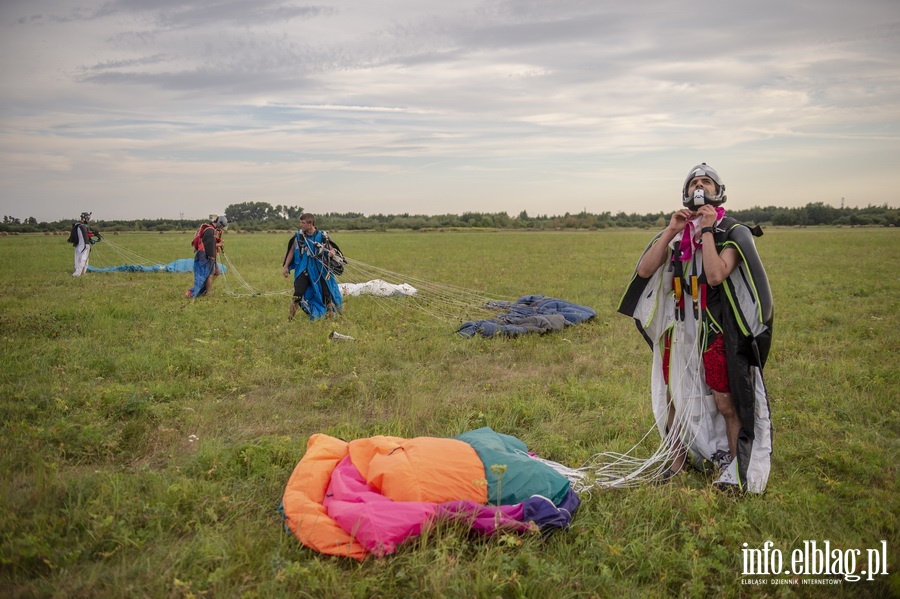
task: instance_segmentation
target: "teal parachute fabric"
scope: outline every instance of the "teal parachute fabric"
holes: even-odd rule
[[[570,489],[570,482],[566,477],[532,458],[528,453],[525,443],[515,437],[496,432],[487,426],[461,434],[455,438],[472,446],[485,466],[485,473],[488,484],[488,493],[489,503],[496,505],[518,504],[536,494],[546,497],[555,504],[561,503]]]
[[[96,272],[100,273],[107,272],[168,272],[175,273],[186,272],[193,273],[193,258],[182,258],[166,264],[147,265],[129,264],[124,264],[117,266],[99,268],[88,266],[88,272]],[[219,267],[220,273],[225,273],[227,269],[224,264],[219,263]]]

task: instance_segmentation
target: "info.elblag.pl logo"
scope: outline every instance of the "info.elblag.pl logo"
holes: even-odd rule
[[[819,542],[814,540],[804,540],[800,546],[787,553],[776,547],[772,541],[767,541],[759,548],[751,548],[748,543],[742,543],[742,577],[779,576],[790,576],[794,578],[778,579],[757,578],[741,581],[746,584],[839,584],[844,581],[855,582],[862,580],[872,581],[877,577],[887,575],[887,541],[882,540],[878,547],[863,549],[844,549],[833,547],[830,541]],[[840,577],[836,578],[803,578],[805,577]]]

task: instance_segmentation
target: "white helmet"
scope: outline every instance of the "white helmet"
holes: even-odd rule
[[[228,221],[227,217],[223,216],[218,216],[214,222],[215,227],[225,229],[228,225]]]
[[[691,210],[695,210],[706,203],[715,206],[723,204],[727,198],[725,194],[725,186],[717,172],[711,166],[710,168],[705,162],[692,168],[685,180],[683,186],[683,205]],[[701,176],[707,176],[715,182],[716,188],[716,193],[713,197],[708,196],[704,193],[691,196],[688,195],[688,186],[692,179]]]

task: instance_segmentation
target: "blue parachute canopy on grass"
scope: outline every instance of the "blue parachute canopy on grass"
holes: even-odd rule
[[[194,260],[191,258],[182,258],[166,264],[147,265],[133,264],[124,264],[117,266],[99,268],[88,266],[88,272],[151,272],[192,273]],[[224,264],[219,263],[219,269],[221,273],[225,273],[227,269]]]
[[[521,296],[516,302],[491,302],[488,306],[506,310],[506,313],[494,319],[464,322],[456,332],[460,335],[469,339],[479,334],[485,337],[504,336],[515,336],[528,333],[545,333],[562,330],[565,326],[579,324],[596,316],[596,311],[588,307],[557,298],[550,298],[540,295]]]

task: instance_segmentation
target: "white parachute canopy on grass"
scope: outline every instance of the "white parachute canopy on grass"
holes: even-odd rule
[[[406,283],[396,284],[389,283],[381,279],[375,279],[362,283],[340,283],[339,288],[344,296],[372,295],[381,297],[400,296],[411,296],[418,293],[416,288]]]

